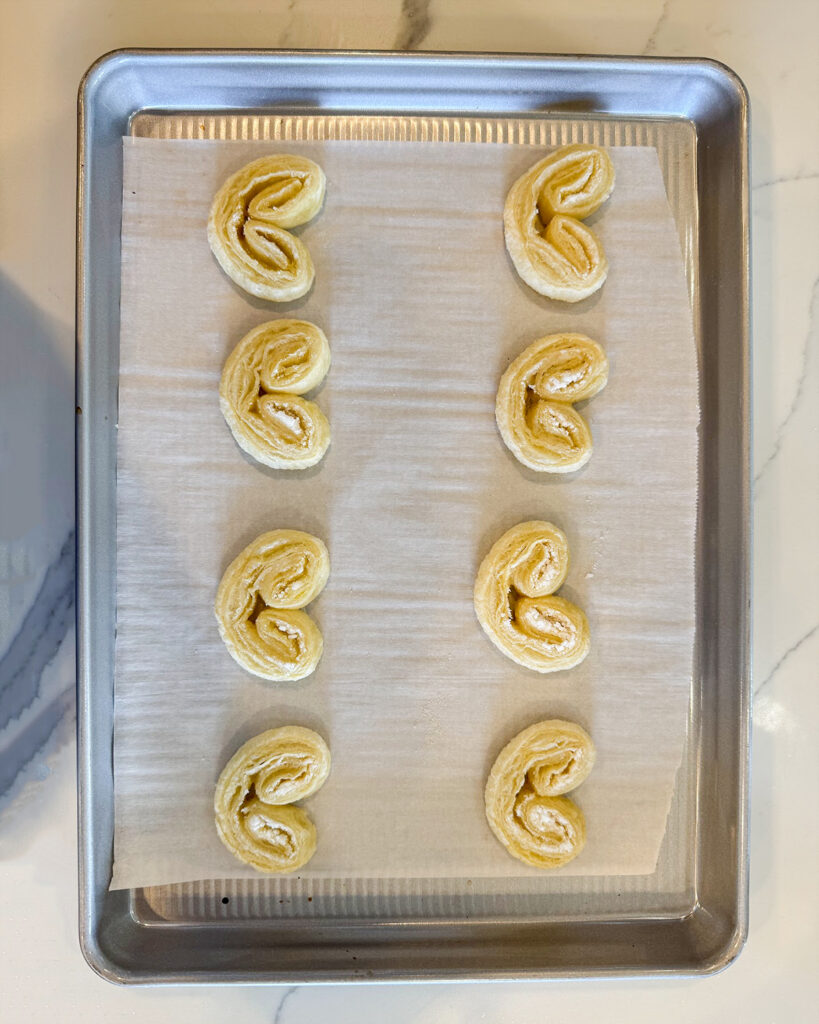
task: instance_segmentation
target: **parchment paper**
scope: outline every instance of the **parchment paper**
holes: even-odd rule
[[[318,828],[318,852],[301,874],[328,877],[517,876],[536,872],[509,857],[487,828],[482,787],[497,752],[519,729],[545,717],[566,717],[584,724],[598,745],[596,770],[574,796],[587,815],[588,847],[564,872],[584,875],[651,873],[657,859],[686,732],[694,630],[694,554],[698,404],[696,355],[681,252],[654,149],[613,149],[618,181],[612,199],[590,220],[605,245],[612,269],[601,293],[575,306],[543,300],[518,280],[503,247],[501,213],[506,190],[544,151],[512,145],[339,142],[288,144],[125,140],[118,474],[118,620],[115,692],[115,888],[251,875],[221,846],[212,822],[212,792],[221,767],[240,744],[263,729],[294,722],[318,729],[333,750],[332,776],[306,807]],[[330,338],[334,363],[317,399],[332,424],[332,447],[318,468],[297,473],[267,471],[241,454],[220,414],[217,391],[222,363],[246,330],[282,314],[314,320]],[[325,652],[316,674],[299,684],[271,684],[247,675],[220,642],[212,609],[216,586],[227,563],[260,532],[278,527],[305,529],[328,542],[332,567],[329,585],[310,610],[324,634]],[[299,230],[316,264],[316,285],[308,296],[284,307],[253,300],[227,280],[210,253],[204,231],[211,197],[225,177],[253,158],[275,150],[308,154],[324,167],[328,180],[326,205],[316,221]],[[472,588],[478,562],[502,531],[531,517],[552,520],[568,534],[572,563],[562,594],[585,608],[592,630],[592,653],[574,670],[542,676],[515,665],[488,643],[473,614]],[[596,449],[586,469],[567,477],[536,474],[518,464],[499,440],[492,410],[503,368],[533,339],[561,329],[585,331],[606,346],[611,366],[608,386],[585,406]]]

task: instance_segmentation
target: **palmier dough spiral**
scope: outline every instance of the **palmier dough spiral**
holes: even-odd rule
[[[220,775],[214,795],[214,808],[217,831],[224,845],[240,860],[263,872],[284,872],[301,868],[313,855],[316,848],[316,829],[304,810],[287,805],[307,798],[322,786],[330,771],[330,752],[324,740],[311,730],[296,725],[265,731],[244,744],[231,758]]]
[[[582,334],[556,334],[539,339],[526,348],[512,363],[501,378],[496,401],[496,420],[504,442],[521,463],[535,470],[562,474],[577,470],[588,461],[592,453],[592,438],[586,421],[571,403],[592,397],[605,386],[608,375],[608,361],[604,351],[598,343]]]
[[[221,410],[238,445],[256,460],[270,467],[284,469],[301,469],[314,465],[323,457],[330,443],[330,425],[317,404],[300,396],[321,384],[330,364],[330,348],[326,337],[320,329],[307,321],[283,319],[265,323],[251,331],[239,342],[225,363],[219,389]]]
[[[504,209],[504,230],[507,249],[519,276],[535,291],[550,298],[570,302],[580,301],[600,289],[607,275],[608,265],[602,245],[593,231],[582,223],[582,219],[594,212],[610,195],[614,187],[614,168],[606,151],[593,145],[578,144],[563,147],[537,163],[514,183],[508,194]]]
[[[244,290],[260,298],[280,302],[296,299],[309,291],[314,279],[314,267],[306,246],[286,229],[306,223],[317,214],[323,202],[326,182],[322,169],[315,162],[300,156],[280,154],[256,159],[228,178],[215,195],[208,220],[208,240],[215,257],[226,274]]]
[[[310,534],[291,530],[276,530],[261,535],[240,553],[224,573],[217,592],[215,611],[220,634],[231,656],[246,670],[264,679],[275,681],[294,681],[304,678],[315,670],[323,651],[323,639],[317,626],[302,609],[319,595],[329,577],[329,555],[323,542]]]
[[[534,724],[521,732],[504,747],[490,771],[485,790],[485,804],[487,819],[494,834],[511,855],[528,864],[542,868],[555,868],[566,864],[581,852],[586,840],[585,820],[581,809],[564,795],[581,784],[589,774],[595,762],[595,748],[589,735],[577,724],[561,720],[549,720]]]
[[[567,600],[553,595],[566,579],[569,563],[568,542],[562,531],[547,521],[528,521],[520,524],[507,531],[491,548],[479,568],[474,589],[474,605],[479,622],[490,640],[505,654],[515,662],[542,674],[570,668],[580,663],[589,652],[590,634],[586,617],[581,609]]]

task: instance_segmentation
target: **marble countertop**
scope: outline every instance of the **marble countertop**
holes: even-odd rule
[[[819,65],[816,59],[819,13],[815,0],[789,0],[775,8],[768,0],[531,0],[341,0],[211,0],[40,0],[5,6],[0,46],[0,155],[3,187],[0,191],[0,857],[0,987],[8,1021],[223,1021],[231,1014],[246,1024],[311,1022],[513,1022],[542,1019],[664,1021],[807,1020],[817,1012],[817,759],[814,732],[819,708],[819,418]],[[83,70],[104,51],[124,46],[331,47],[713,56],[734,68],[749,87],[752,115],[754,326],[754,687],[751,839],[750,938],[737,963],[715,978],[574,983],[300,988],[118,989],[97,978],[83,961],[77,944],[73,668],[73,432],[75,95]]]

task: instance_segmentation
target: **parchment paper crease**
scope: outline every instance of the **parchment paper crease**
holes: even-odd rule
[[[604,242],[612,269],[602,292],[574,307],[540,298],[518,280],[504,251],[500,214],[508,187],[543,151],[511,145],[342,142],[276,144],[125,140],[118,474],[118,621],[115,692],[115,888],[251,875],[221,847],[211,819],[216,776],[239,744],[264,729],[292,722],[316,728],[330,743],[334,771],[307,807],[318,828],[319,847],[303,876],[508,876],[534,873],[508,856],[489,832],[482,807],[485,777],[500,748],[521,728],[544,717],[568,717],[586,726],[596,742],[599,760],[590,779],[573,796],[587,814],[588,846],[566,871],[583,874],[650,874],[656,862],[686,732],[694,631],[694,552],[698,405],[696,355],[682,257],[654,149],[612,149],[618,179],[613,198],[590,220]],[[332,423],[332,448],[318,468],[300,473],[269,472],[242,456],[220,414],[217,391],[222,362],[243,333],[265,320],[284,315],[311,318],[329,335],[334,363],[317,399]],[[326,540],[333,564],[329,584],[311,611],[324,633],[325,653],[316,675],[297,685],[268,684],[243,672],[222,647],[211,609],[224,567],[257,533],[279,527],[305,529]],[[306,298],[283,308],[253,300],[232,285],[212,258],[204,232],[211,197],[224,178],[249,160],[275,149],[303,153],[321,162],[328,179],[326,206],[314,222],[299,230],[316,264],[316,286]],[[477,625],[471,601],[476,567],[491,543],[508,527],[531,517],[552,520],[568,533],[572,562],[564,594],[585,608],[592,630],[591,655],[576,669],[543,677],[515,665],[492,647]],[[493,419],[494,396],[501,371],[531,340],[560,329],[585,331],[607,348],[611,369],[608,387],[585,407],[596,444],[591,462],[580,473],[560,478],[526,471],[503,447]]]

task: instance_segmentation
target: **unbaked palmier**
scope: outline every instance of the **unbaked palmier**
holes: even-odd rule
[[[296,870],[308,862],[316,850],[316,828],[302,808],[289,806],[314,794],[327,780],[331,763],[330,752],[324,740],[314,731],[298,726],[287,726],[262,733],[241,746],[221,772],[214,795],[214,809],[217,832],[227,849],[240,860],[263,872],[276,873]]]
[[[548,673],[573,667],[585,659],[590,647],[590,634],[588,622],[582,610],[571,602],[554,594],[566,579],[569,563],[568,543],[564,533],[552,524],[544,521],[529,521],[517,525],[505,533],[492,547],[480,565],[474,588],[474,605],[479,622],[490,640],[506,655],[515,662],[540,673]]]
[[[219,585],[215,605],[215,613],[221,637],[232,657],[246,670],[264,679],[275,681],[297,681],[312,673],[320,660],[323,649],[323,638],[316,624],[303,609],[319,595],[329,577],[329,554],[322,541],[307,533],[291,530],[274,530],[261,535],[241,552],[227,568]]]

